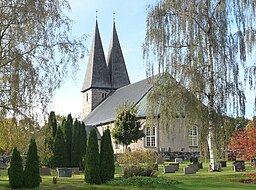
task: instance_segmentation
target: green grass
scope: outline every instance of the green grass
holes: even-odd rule
[[[168,174],[163,174],[163,166],[160,166],[155,180],[159,177],[179,181],[174,187],[164,188],[162,189],[185,190],[209,190],[213,189],[238,190],[244,189],[247,190],[256,190],[256,184],[244,184],[240,183],[241,180],[246,178],[244,174],[252,173],[256,172],[254,168],[246,164],[246,172],[233,172],[231,169],[231,162],[228,162],[227,168],[223,168],[223,172],[208,172],[206,163],[203,168],[197,174],[183,175],[183,169],[188,163],[181,164],[179,172]],[[84,182],[83,178],[84,178],[83,174],[80,175],[75,175],[70,178],[58,178],[57,184],[53,184],[52,181],[53,176],[42,176],[42,182],[39,189],[45,190],[60,189],[73,189],[78,190],[82,189],[89,190],[106,190],[110,189],[117,190],[134,190],[145,189],[149,190],[154,189],[161,189],[145,186],[145,188],[139,187],[132,187],[124,185],[124,183],[120,182],[120,186],[98,185],[89,185]],[[0,189],[8,189],[8,179],[6,170],[1,170],[0,181]],[[151,179],[148,180],[144,178],[141,178],[141,182],[139,181],[135,183],[152,183]],[[116,177],[118,177],[122,171],[122,167],[116,167]],[[157,181],[161,181],[160,179]]]

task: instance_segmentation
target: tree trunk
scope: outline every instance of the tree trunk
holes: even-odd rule
[[[213,134],[214,128],[214,93],[215,95],[214,86],[214,76],[213,57],[212,50],[213,52],[212,46],[210,40],[210,35],[209,33],[207,45],[208,59],[208,63],[209,85],[208,104],[208,125],[209,123],[208,130],[208,134],[207,138],[209,150],[210,162],[210,169],[211,171],[215,171],[218,170],[216,155],[214,147],[213,136],[215,135]]]

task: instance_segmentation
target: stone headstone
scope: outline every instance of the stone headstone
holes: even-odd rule
[[[47,167],[44,167],[40,168],[40,175],[49,175],[50,177],[51,173],[51,169]]]
[[[251,159],[251,166],[256,166],[256,159]]]
[[[0,169],[6,169],[7,168],[7,164],[5,163],[0,162]]]
[[[153,169],[154,171],[158,171],[158,164],[156,163],[157,164],[153,164]]]
[[[175,158],[175,162],[178,163],[182,163],[183,161],[183,159],[181,158]]]
[[[243,160],[239,161],[237,161],[233,162],[233,170],[236,172],[240,172],[245,171],[245,164]]]
[[[164,173],[175,173],[176,170],[177,172],[176,167],[177,166],[171,165],[167,165],[169,166],[164,166]]]
[[[78,174],[79,175],[80,174],[79,167],[73,167],[72,170],[73,175],[74,174]]]
[[[157,164],[163,164],[164,162],[164,158],[163,160],[162,156],[159,156],[157,159]]]
[[[57,168],[57,171],[58,177],[72,177],[72,168]]]
[[[197,171],[202,168],[200,168],[200,163],[198,162],[194,162],[190,165],[193,165]]]
[[[193,164],[186,166],[184,169],[184,174],[195,174],[197,171],[194,165]]]
[[[179,169],[179,163],[170,163],[169,166],[173,166],[175,171],[178,171]]]

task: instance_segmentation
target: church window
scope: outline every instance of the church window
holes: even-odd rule
[[[156,134],[155,136],[156,132],[155,133],[156,129],[155,127],[146,127],[145,130],[145,146],[148,147],[155,147],[156,145]]]
[[[188,136],[189,140],[188,138],[189,142],[189,146],[198,146],[198,126],[195,126],[189,129],[189,134]]]

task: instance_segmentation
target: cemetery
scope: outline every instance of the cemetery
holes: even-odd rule
[[[255,168],[251,166],[249,161],[244,162],[246,170],[244,171],[235,172],[233,169],[233,162],[228,160],[226,167],[222,167],[222,172],[209,172],[207,167],[207,163],[203,163],[203,168],[196,171],[196,167],[188,161],[183,161],[183,163],[168,162],[164,162],[164,164],[157,164],[158,170],[155,174],[160,182],[162,179],[162,177],[169,179],[169,182],[173,182],[173,179],[178,182],[170,189],[180,188],[183,189],[192,189],[196,185],[198,190],[207,188],[207,189],[216,188],[220,188],[224,186],[228,189],[235,187],[239,189],[255,189],[256,184],[248,183],[242,183],[241,181],[243,180],[248,182],[249,178],[245,176],[255,172]],[[117,166],[115,170],[115,179],[119,180],[118,182],[119,186],[115,185],[115,180],[109,182],[105,184],[99,185],[89,185],[86,183],[84,183],[84,173],[76,174],[75,175],[74,171],[70,177],[57,177],[58,173],[57,170],[49,170],[52,172],[44,171],[44,175],[41,174],[42,180],[40,185],[40,189],[58,189],[65,186],[65,189],[77,188],[78,189],[90,189],[91,186],[95,189],[120,189],[122,186],[122,189],[130,189],[132,190],[141,189],[136,187],[124,186],[121,184],[125,183],[119,179],[123,172],[123,166]],[[8,183],[7,170],[3,168],[0,172],[0,189],[8,189]],[[164,172],[166,167],[178,165],[178,171],[175,167],[175,172],[167,173]],[[143,182],[144,178],[142,177],[136,177]],[[192,172],[189,174],[184,174],[185,170],[187,172]],[[147,178],[154,180],[155,176]],[[157,187],[153,189],[162,189]]]

